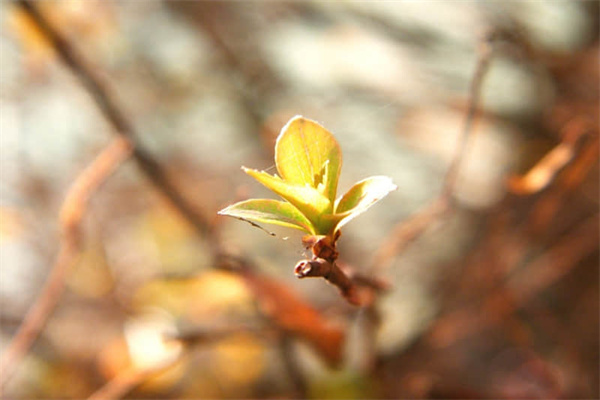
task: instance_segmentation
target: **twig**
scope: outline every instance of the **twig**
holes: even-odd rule
[[[293,389],[292,398],[303,399],[308,398],[308,390],[306,380],[293,353],[293,341],[291,337],[284,332],[282,332],[279,339],[279,348],[283,363]]]
[[[63,291],[67,272],[75,262],[79,253],[80,235],[80,224],[90,198],[98,189],[101,185],[131,153],[132,148],[128,140],[123,138],[116,138],[99,155],[77,178],[69,190],[61,208],[60,219],[62,230],[62,240],[58,256],[48,276],[44,287],[33,305],[28,312],[17,332],[7,348],[0,365],[0,390],[4,387],[22,358],[27,352],[36,339],[56,305]]]
[[[597,213],[582,221],[568,232],[553,246],[533,260],[520,272],[513,275],[501,286],[480,302],[467,308],[462,308],[445,316],[437,321],[429,336],[430,343],[437,347],[449,346],[457,342],[496,325],[509,318],[511,314],[529,304],[535,296],[558,281],[581,263],[586,258],[597,252],[599,236],[598,229],[599,216]]]
[[[563,172],[563,175],[558,178],[553,187],[549,188],[549,193],[537,201],[529,217],[531,225],[531,232],[538,235],[546,231],[554,219],[557,213],[569,194],[579,187],[588,172],[597,162],[599,154],[599,141],[598,137],[592,137],[590,141],[580,148],[579,152]]]
[[[289,285],[262,274],[256,273],[251,267],[247,266],[237,269],[256,299],[260,310],[283,335],[287,334],[304,341],[308,344],[332,367],[337,367],[342,363],[345,338],[345,333],[342,328],[325,317],[316,309],[294,291]]]
[[[518,195],[530,195],[538,192],[548,187],[559,174],[575,157],[584,138],[591,133],[592,123],[583,117],[575,117],[567,123],[561,130],[562,141],[541,158],[528,172],[521,176],[515,175],[509,178],[507,183],[509,190]]]
[[[151,377],[164,371],[175,364],[181,359],[181,355],[164,361],[157,365],[142,369],[133,367],[124,371],[108,382],[102,387],[92,394],[87,400],[98,400],[119,399],[132,390],[144,381]]]
[[[316,259],[310,260],[304,260],[297,263],[294,269],[295,274],[297,278],[318,277],[323,277],[330,283],[336,286],[340,291],[340,292],[351,304],[358,305],[362,304],[357,288],[349,278],[336,264],[317,257]]]
[[[94,72],[71,44],[56,28],[52,26],[46,18],[37,8],[31,0],[17,0],[17,4],[26,12],[44,35],[63,61],[79,79],[90,94],[108,121],[113,127],[116,134],[128,138],[133,145],[133,157],[137,164],[158,190],[164,194],[180,212],[196,229],[200,233],[204,235],[210,225],[205,217],[198,213],[194,208],[181,194],[158,163],[140,145],[137,133],[128,119],[112,99],[101,77]]]
[[[458,174],[462,165],[472,133],[472,128],[479,105],[482,84],[489,68],[490,62],[494,53],[494,45],[497,38],[493,33],[483,41],[480,50],[475,72],[470,85],[468,107],[458,145],[453,159],[447,171],[442,189],[438,197],[427,206],[406,220],[398,224],[385,242],[380,246],[375,255],[372,270],[380,270],[388,266],[394,256],[400,252],[413,240],[419,236],[436,220],[451,209],[453,192],[456,184]]]
[[[319,258],[315,258],[311,260],[303,260],[297,263],[294,269],[295,276],[301,279],[313,277],[322,277],[331,284],[337,287],[344,298],[351,304],[361,306],[368,306],[376,299],[376,293],[381,292],[389,288],[389,286],[386,282],[364,275],[354,273],[345,265]]]

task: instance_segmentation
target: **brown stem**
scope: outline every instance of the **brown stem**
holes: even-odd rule
[[[308,390],[306,380],[295,357],[293,350],[293,339],[283,331],[279,340],[279,347],[282,360],[293,390],[291,398],[304,399],[308,397]]]
[[[341,294],[351,303],[355,305],[361,305],[363,304],[356,286],[352,281],[336,264],[320,258],[318,258],[311,260],[304,260],[297,263],[294,269],[295,274],[299,279],[310,277],[322,277],[339,289]]]
[[[200,233],[204,235],[210,225],[205,217],[198,213],[180,192],[178,188],[173,184],[161,166],[140,145],[137,134],[132,124],[111,97],[107,88],[100,76],[94,72],[67,39],[55,28],[49,22],[32,1],[26,0],[17,0],[17,4],[22,8],[48,40],[61,59],[70,69],[88,91],[107,120],[113,127],[115,133],[128,139],[133,145],[133,158],[144,173],[159,191],[163,193],[180,212],[196,229]]]
[[[85,213],[89,199],[116,169],[131,153],[131,146],[128,140],[121,138],[116,138],[77,178],[69,190],[61,208],[60,219],[62,230],[62,238],[60,250],[56,260],[46,280],[45,286],[23,320],[19,329],[8,346],[0,363],[0,391],[4,387],[22,358],[27,352],[38,336],[48,318],[54,309],[64,289],[66,275],[72,265],[76,262],[79,252],[81,218]]]
[[[108,382],[102,387],[92,394],[87,400],[95,400],[118,399],[122,397],[139,385],[141,383],[155,375],[161,373],[177,363],[181,358],[181,356],[165,361],[157,365],[143,369],[133,367],[124,371]]]
[[[446,174],[441,192],[436,199],[408,219],[399,223],[394,229],[387,240],[379,247],[375,255],[371,270],[379,270],[388,266],[395,255],[399,253],[413,240],[420,236],[433,222],[450,210],[452,203],[452,194],[455,188],[457,177],[466,154],[473,132],[472,128],[479,105],[482,84],[487,73],[495,49],[494,44],[500,38],[492,33],[482,44],[480,50],[475,72],[470,86],[468,107],[459,141],[455,154]]]

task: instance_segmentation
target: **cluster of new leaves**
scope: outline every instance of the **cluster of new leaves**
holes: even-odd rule
[[[244,171],[285,200],[261,199],[251,199],[234,204],[220,211],[219,214],[259,223],[267,223],[300,229],[312,235],[334,238],[342,226],[363,212],[396,188],[388,176],[375,176],[359,181],[340,198],[336,199],[337,186],[342,164],[342,155],[340,147],[333,135],[318,123],[297,115],[285,125],[277,139],[275,147],[275,163],[279,175],[271,175],[266,172],[242,167]]]

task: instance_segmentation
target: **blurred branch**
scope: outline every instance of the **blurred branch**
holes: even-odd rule
[[[584,118],[580,117],[573,119],[563,127],[562,141],[536,163],[527,173],[522,176],[512,176],[508,181],[509,190],[518,195],[530,195],[538,192],[546,188],[559,173],[567,165],[573,160],[577,153],[578,146],[583,138],[592,130],[592,123]]]
[[[543,233],[554,219],[560,208],[569,194],[579,187],[591,168],[597,163],[599,155],[599,138],[596,136],[590,138],[589,142],[580,148],[578,153],[575,154],[575,158],[571,162],[565,169],[562,175],[557,180],[555,185],[550,189],[548,194],[537,201],[529,217],[531,221],[531,229],[532,233],[537,234]]]
[[[477,63],[474,75],[470,85],[468,107],[458,145],[453,159],[446,174],[441,192],[437,198],[424,208],[405,221],[400,222],[393,230],[389,237],[378,249],[375,255],[372,268],[381,270],[388,266],[394,256],[398,254],[411,242],[421,235],[431,224],[450,210],[452,203],[452,194],[454,190],[459,172],[466,154],[472,133],[472,128],[479,105],[482,85],[495,50],[495,45],[498,38],[493,31],[481,44]]]
[[[151,367],[141,369],[133,367],[124,371],[108,382],[102,387],[92,394],[87,400],[97,400],[118,399],[122,397],[146,380],[166,370],[177,363],[181,359],[181,355],[177,357],[172,358]]]
[[[262,47],[255,41],[261,35],[256,35],[256,31],[262,27],[251,23],[253,19],[244,14],[246,9],[232,2],[206,1],[176,1],[166,2],[168,7],[185,18],[189,19],[211,42],[219,56],[222,68],[228,71],[230,75],[234,77],[236,95],[240,97],[242,103],[257,128],[261,126],[268,113],[265,106],[273,94],[280,93],[284,90],[284,86],[264,56]]]
[[[304,340],[332,367],[339,366],[342,361],[345,338],[344,330],[332,323],[306,301],[299,296],[290,286],[280,281],[256,272],[253,266],[246,260],[228,255],[224,255],[219,258],[220,263],[219,268],[238,273],[243,279],[255,297],[260,310],[283,335],[287,335]]]
[[[599,244],[599,234],[598,229],[599,215],[596,213],[576,226],[569,232],[565,233],[560,241],[526,265],[523,270],[511,276],[507,282],[473,306],[460,309],[445,316],[438,320],[432,330],[429,338],[435,347],[443,347],[448,346],[498,324],[506,320],[517,310],[524,307],[537,295],[542,291],[558,281],[585,259],[598,250]]]
[[[76,262],[79,252],[81,238],[80,231],[81,220],[87,209],[88,202],[90,198],[125,159],[131,154],[132,148],[130,142],[124,138],[115,138],[98,156],[76,179],[67,193],[60,212],[60,222],[62,230],[61,246],[56,260],[46,280],[45,285],[35,302],[26,315],[19,329],[8,346],[1,362],[0,390],[4,387],[22,358],[27,352],[36,339],[56,305],[64,289],[66,275],[72,265]]]
[[[74,47],[48,20],[38,9],[33,1],[27,0],[17,0],[17,4],[22,8],[48,40],[63,61],[80,81],[93,98],[97,105],[117,134],[128,139],[133,145],[133,158],[141,169],[159,191],[163,193],[180,212],[196,229],[200,234],[205,234],[210,225],[204,216],[200,215],[171,181],[160,165],[154,160],[152,156],[143,149],[137,139],[138,135],[132,124],[111,97],[108,90],[102,80],[79,54]]]
[[[283,363],[293,389],[292,398],[304,399],[308,398],[308,389],[306,380],[299,366],[294,354],[292,338],[284,333],[280,336],[278,344]]]

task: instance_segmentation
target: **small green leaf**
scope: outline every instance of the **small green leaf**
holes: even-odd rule
[[[253,177],[263,185],[276,193],[296,207],[302,214],[316,226],[322,215],[331,214],[333,210],[333,204],[315,188],[308,186],[302,186],[295,184],[291,184],[276,176],[273,176],[263,171],[259,171],[243,167],[244,172]]]
[[[246,220],[262,223],[266,223],[299,229],[314,234],[314,229],[309,220],[290,203],[271,199],[251,199],[233,204],[218,212],[221,215],[226,215]]]
[[[335,228],[340,228],[352,219],[364,212],[374,204],[383,198],[392,191],[396,190],[397,186],[392,182],[391,178],[384,176],[374,176],[358,182],[345,194],[336,202],[335,211],[335,215],[341,215],[343,217]]]
[[[275,160],[278,171],[284,181],[301,186],[309,186],[316,189],[333,203],[335,200],[338,180],[342,163],[341,149],[334,136],[318,123],[300,116],[295,116],[282,129],[275,146]]]
[[[271,175],[266,172],[242,167],[246,173],[283,198],[287,203],[274,200],[250,200],[232,205],[218,213],[243,219],[292,227],[317,235],[333,237],[340,227],[365,211],[372,205],[396,188],[389,177],[379,176],[366,179],[357,183],[341,199],[335,200],[342,161],[341,150],[333,135],[316,122],[296,115],[283,127],[275,146],[275,163],[280,176]]]

